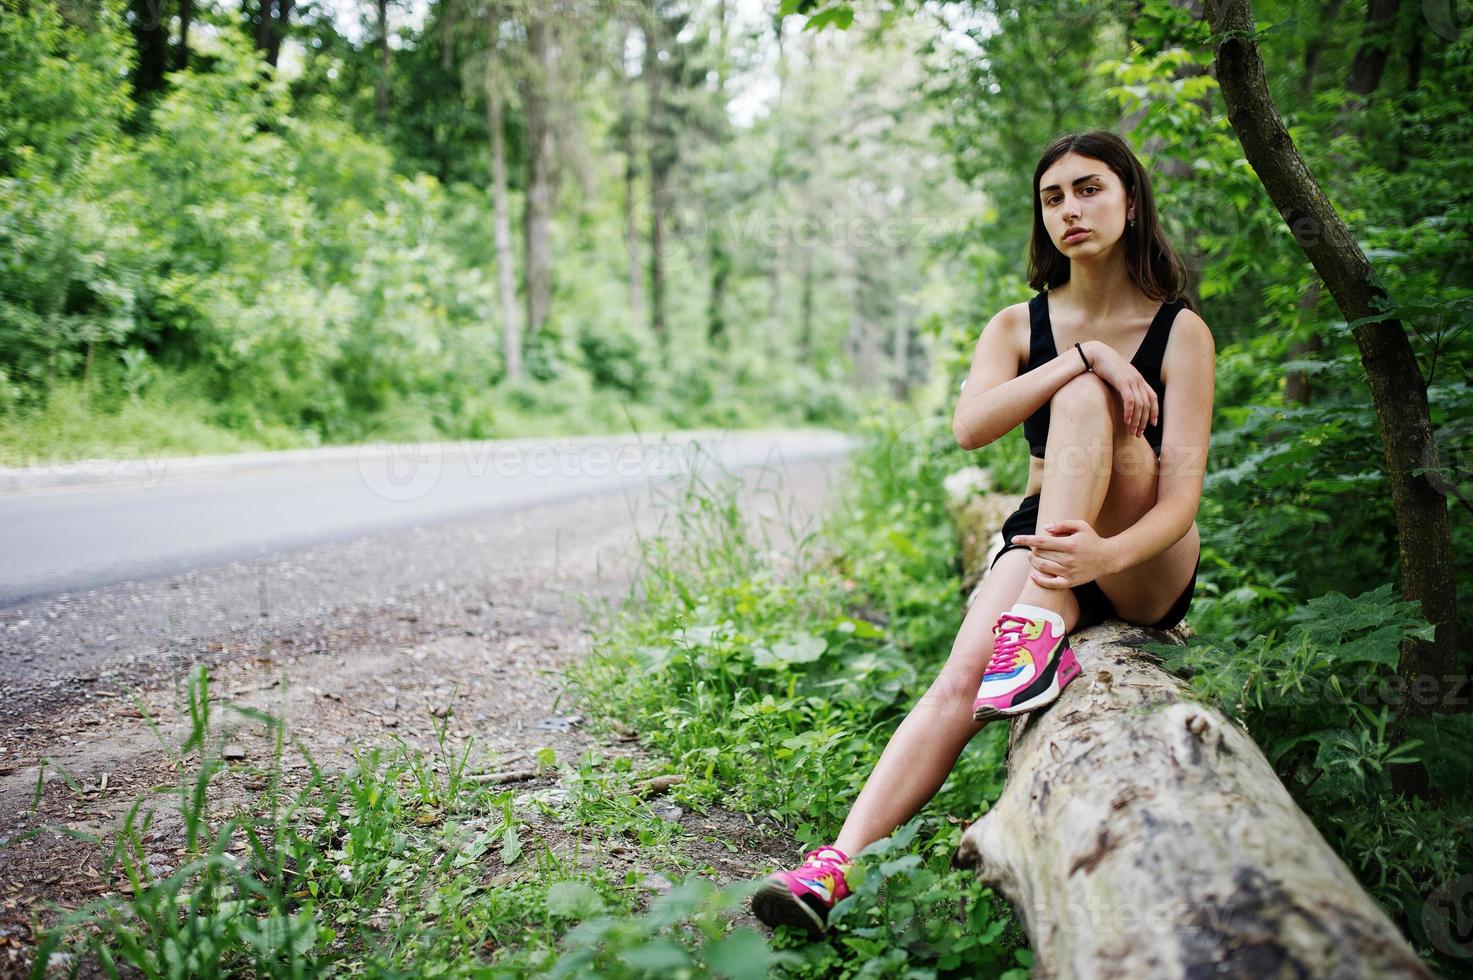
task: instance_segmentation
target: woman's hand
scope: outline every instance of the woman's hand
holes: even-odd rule
[[[1123,403],[1123,422],[1132,436],[1141,436],[1147,426],[1157,424],[1159,420],[1159,405],[1156,393],[1146,381],[1137,368],[1111,347],[1099,341],[1089,341],[1082,344],[1093,366],[1092,371],[1118,393]]]
[[[1112,551],[1106,539],[1099,536],[1087,521],[1080,520],[1063,520],[1043,527],[1047,534],[1015,535],[1011,541],[1032,550],[1030,580],[1045,588],[1063,589],[1082,584],[1114,572]]]

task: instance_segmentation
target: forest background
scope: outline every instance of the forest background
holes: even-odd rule
[[[1027,449],[1016,436],[967,455],[950,442],[950,407],[981,327],[997,309],[1030,296],[1024,277],[1033,164],[1052,137],[1106,127],[1128,139],[1148,166],[1171,239],[1189,263],[1191,299],[1212,329],[1219,354],[1213,444],[1199,522],[1205,546],[1190,658],[1200,687],[1245,721],[1305,811],[1430,958],[1448,968],[1461,948],[1437,916],[1472,894],[1469,699],[1419,711],[1397,684],[1399,646],[1428,632],[1414,605],[1400,602],[1397,531],[1381,436],[1354,333],[1269,198],[1226,117],[1203,12],[1187,0],[991,2],[857,6],[725,1],[628,3],[438,0],[426,4],[208,0],[3,0],[0,17],[0,243],[0,463],[19,466],[150,451],[208,452],[350,443],[376,438],[471,438],[698,426],[833,425],[874,435],[869,505],[851,512],[891,572],[946,584],[950,556],[916,557],[891,537],[938,518],[941,477],[959,464],[986,462],[1000,490],[1021,492]],[[1461,637],[1468,636],[1473,475],[1473,401],[1469,397],[1473,190],[1462,178],[1472,144],[1473,23],[1458,2],[1262,0],[1254,6],[1270,89],[1293,139],[1395,303],[1424,383],[1433,435],[1420,471],[1447,500]],[[876,606],[917,623],[902,648],[933,658],[946,631],[939,589],[926,602],[874,579]],[[837,814],[810,818],[787,795],[764,806],[818,841]],[[858,768],[874,745],[850,746]],[[794,738],[813,719],[795,711]]]

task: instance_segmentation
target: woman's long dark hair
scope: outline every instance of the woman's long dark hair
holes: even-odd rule
[[[1187,280],[1186,266],[1175,252],[1159,222],[1149,177],[1129,146],[1112,132],[1098,130],[1086,133],[1065,135],[1054,140],[1044,152],[1035,169],[1032,180],[1033,224],[1029,253],[1029,283],[1035,290],[1052,289],[1068,281],[1070,276],[1070,262],[1054,244],[1044,224],[1039,183],[1046,170],[1058,159],[1070,152],[1102,161],[1117,175],[1134,204],[1135,226],[1126,225],[1123,236],[1126,247],[1126,268],[1131,279],[1149,297],[1166,302],[1185,297]]]

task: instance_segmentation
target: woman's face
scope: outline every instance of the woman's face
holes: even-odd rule
[[[1121,181],[1109,166],[1100,160],[1069,152],[1054,162],[1043,174],[1038,187],[1039,198],[1044,225],[1055,246],[1067,257],[1074,258],[1101,252],[1109,248],[1122,237],[1128,222],[1127,211],[1131,206]]]

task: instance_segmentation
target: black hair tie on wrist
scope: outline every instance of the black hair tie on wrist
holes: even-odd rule
[[[1092,365],[1084,353],[1080,343],[1076,342],[1075,346],[1084,362],[1087,371],[1092,372]]]

